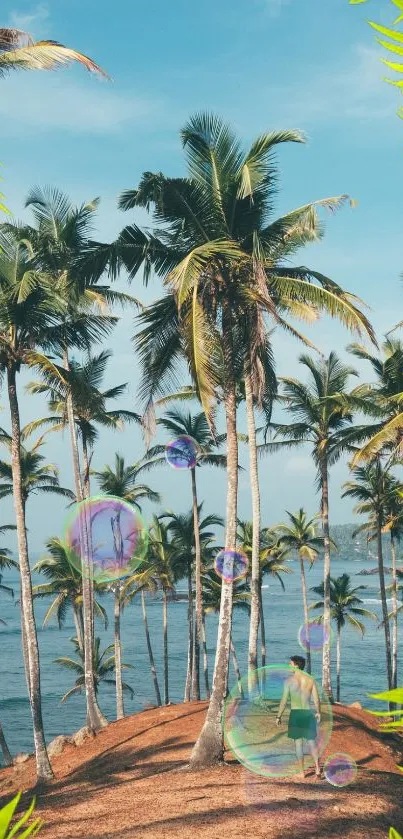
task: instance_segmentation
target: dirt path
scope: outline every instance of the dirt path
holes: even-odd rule
[[[334,727],[327,753],[341,751],[351,753],[359,767],[357,781],[350,787],[337,789],[311,775],[304,780],[269,780],[247,772],[227,754],[228,765],[195,773],[186,771],[186,761],[205,717],[205,702],[149,710],[111,724],[94,739],[79,747],[67,746],[62,755],[52,760],[57,779],[38,795],[38,811],[46,823],[40,835],[42,839],[161,839],[168,837],[215,839],[242,837],[281,839],[387,839],[390,824],[403,833],[403,778],[396,765],[402,758],[399,738],[387,738],[378,732],[375,720],[363,711],[337,706],[334,710]],[[1,805],[18,789],[24,790],[23,804],[28,802],[35,782],[33,760],[17,768],[0,772]]]

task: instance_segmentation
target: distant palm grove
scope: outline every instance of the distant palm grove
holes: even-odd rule
[[[279,218],[274,214],[278,185],[276,158],[279,145],[305,142],[299,131],[287,130],[260,134],[247,150],[228,124],[210,112],[193,115],[180,133],[187,176],[174,178],[148,171],[119,197],[118,206],[128,213],[128,223],[114,242],[97,242],[92,237],[98,202],[75,206],[58,189],[33,188],[27,196],[29,222],[17,222],[8,214],[0,227],[0,362],[3,386],[0,475],[0,497],[13,496],[16,522],[2,524],[0,531],[16,530],[16,553],[0,551],[0,571],[14,565],[20,570],[21,648],[32,715],[38,779],[52,778],[42,718],[40,657],[35,616],[35,599],[46,598],[46,621],[62,623],[70,613],[76,630],[71,656],[55,659],[73,675],[69,694],[84,692],[88,727],[96,732],[108,723],[102,711],[101,683],[114,685],[117,719],[125,715],[125,695],[133,692],[120,634],[122,613],[135,600],[140,602],[156,705],[169,703],[169,662],[168,603],[184,580],[189,602],[182,632],[187,636],[187,674],[183,690],[184,702],[209,698],[208,714],[190,759],[192,768],[214,764],[223,758],[222,710],[228,691],[228,666],[231,659],[239,682],[241,676],[231,630],[233,609],[243,609],[249,615],[248,690],[259,690],[256,669],[270,663],[265,640],[273,628],[263,610],[262,584],[268,574],[285,586],[291,557],[297,559],[301,585],[301,620],[323,623],[325,638],[336,637],[336,671],[332,671],[329,639],[322,650],[322,688],[332,703],[343,696],[342,643],[344,625],[351,624],[361,636],[374,614],[363,607],[360,586],[355,587],[347,574],[335,576],[331,560],[338,547],[330,532],[329,474],[340,457],[347,458],[351,472],[340,493],[352,499],[362,524],[357,525],[377,557],[384,643],[385,690],[397,687],[399,591],[403,574],[398,567],[398,547],[403,534],[402,486],[397,475],[403,436],[403,343],[392,330],[379,346],[361,300],[327,276],[298,262],[304,246],[322,237],[321,211],[338,210],[350,199],[344,195],[312,201]],[[25,516],[32,493],[55,493],[65,498],[66,509],[95,495],[116,496],[141,511],[144,500],[156,506],[148,522],[148,549],[136,571],[115,583],[99,583],[73,566],[63,534],[50,532],[43,558],[33,567]],[[318,514],[310,519],[304,508],[285,511],[282,523],[261,521],[259,463],[274,451],[308,446],[317,472]],[[196,441],[196,463],[188,469],[189,512],[163,511],[151,470],[164,460],[166,443],[184,434]],[[131,411],[118,407],[126,388],[118,372],[114,387],[104,388],[104,375],[115,359],[105,347],[123,309],[134,309],[133,358],[139,364],[138,398]],[[333,352],[326,358],[314,349],[299,322],[314,322],[322,314],[338,319],[355,342],[349,344],[351,367]],[[302,344],[296,376],[277,377],[271,334],[275,328]],[[225,520],[208,508],[208,500],[199,496],[198,469],[226,471]],[[163,680],[158,679],[147,615],[147,596],[160,592],[163,627]],[[243,550],[248,559],[248,576],[231,584],[214,573],[215,556],[223,548]],[[59,444],[69,448],[74,479],[72,487],[60,486],[57,466],[46,462],[46,436],[66,430]],[[43,397],[43,415],[24,427],[20,421],[19,374],[28,368],[33,374],[27,391]],[[238,515],[239,446],[247,446],[252,520],[243,522]],[[143,429],[144,448],[129,462],[119,454],[119,431],[130,423]],[[164,294],[146,307],[131,292],[135,278],[151,284],[160,277]],[[214,672],[208,672],[205,624],[210,613],[219,615]],[[113,598],[114,642],[108,648],[101,642],[106,598]],[[308,593],[306,567],[321,560],[324,579],[312,598]],[[143,229],[129,219],[136,207],[149,211],[153,228]],[[116,454],[102,451],[103,429],[116,429]],[[385,580],[384,541],[390,542],[391,585]],[[358,358],[368,371],[368,381],[359,381],[353,364]],[[0,745],[7,765],[12,759],[0,724]],[[240,411],[247,413],[247,436],[239,432]],[[113,283],[120,277],[127,278],[127,292],[117,291]],[[53,61],[70,60],[78,55],[53,54]],[[32,585],[31,570],[41,573],[41,583]],[[12,36],[4,57],[12,61]],[[312,660],[308,642],[306,655],[308,673]],[[217,529],[224,525],[226,537],[218,539]],[[7,586],[0,586],[1,597],[11,594]]]

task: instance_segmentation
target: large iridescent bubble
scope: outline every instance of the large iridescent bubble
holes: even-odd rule
[[[290,666],[279,664],[257,669],[257,686],[249,696],[247,674],[242,679],[240,685],[236,684],[232,689],[224,706],[223,725],[226,743],[236,758],[250,771],[263,776],[274,778],[285,778],[300,773],[301,768],[296,755],[295,740],[291,735],[295,733],[289,725],[290,707],[288,703],[283,714],[280,727],[275,724],[286,681],[293,677],[295,669]],[[329,702],[317,684],[321,705],[321,720],[316,726],[316,736],[314,741],[303,740],[304,768],[314,767],[314,761],[308,746],[313,742],[319,757],[323,754],[329,742],[332,729],[332,710]],[[314,721],[315,709],[312,704],[312,716]]]
[[[64,535],[69,560],[74,567],[86,576],[91,576],[96,583],[112,582],[131,575],[136,571],[145,555],[148,543],[148,533],[141,517],[135,508],[120,498],[109,496],[101,496],[88,499],[75,506],[66,524]]]

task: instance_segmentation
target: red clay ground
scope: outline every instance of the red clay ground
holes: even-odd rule
[[[38,811],[46,823],[40,834],[42,839],[162,839],[169,837],[212,839],[243,837],[276,839],[387,839],[389,826],[393,826],[403,834],[403,778],[395,765],[402,762],[403,740],[379,734],[375,719],[362,711],[341,706],[334,707],[334,729],[327,753],[338,751],[348,752],[356,759],[359,769],[356,782],[350,787],[337,789],[311,775],[304,780],[268,780],[247,772],[227,754],[228,765],[193,773],[185,769],[191,748],[203,723],[206,705],[202,702],[149,710],[111,724],[94,739],[79,747],[67,746],[61,756],[53,759],[56,778],[38,797]],[[35,781],[33,760],[17,768],[0,771],[0,806],[18,789],[24,790],[23,805],[29,802]]]

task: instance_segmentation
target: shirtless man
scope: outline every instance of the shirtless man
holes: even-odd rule
[[[301,770],[301,776],[305,778],[303,747],[303,741],[307,741],[309,749],[315,763],[316,777],[321,777],[321,771],[319,765],[319,757],[316,743],[317,731],[317,725],[321,720],[319,694],[315,683],[311,676],[303,672],[305,665],[305,658],[297,655],[290,658],[290,664],[294,671],[286,680],[276,722],[279,727],[281,723],[281,719],[289,698],[291,703],[291,710],[288,723],[288,737],[295,741],[296,754]],[[315,715],[311,708],[311,702],[315,705]]]

